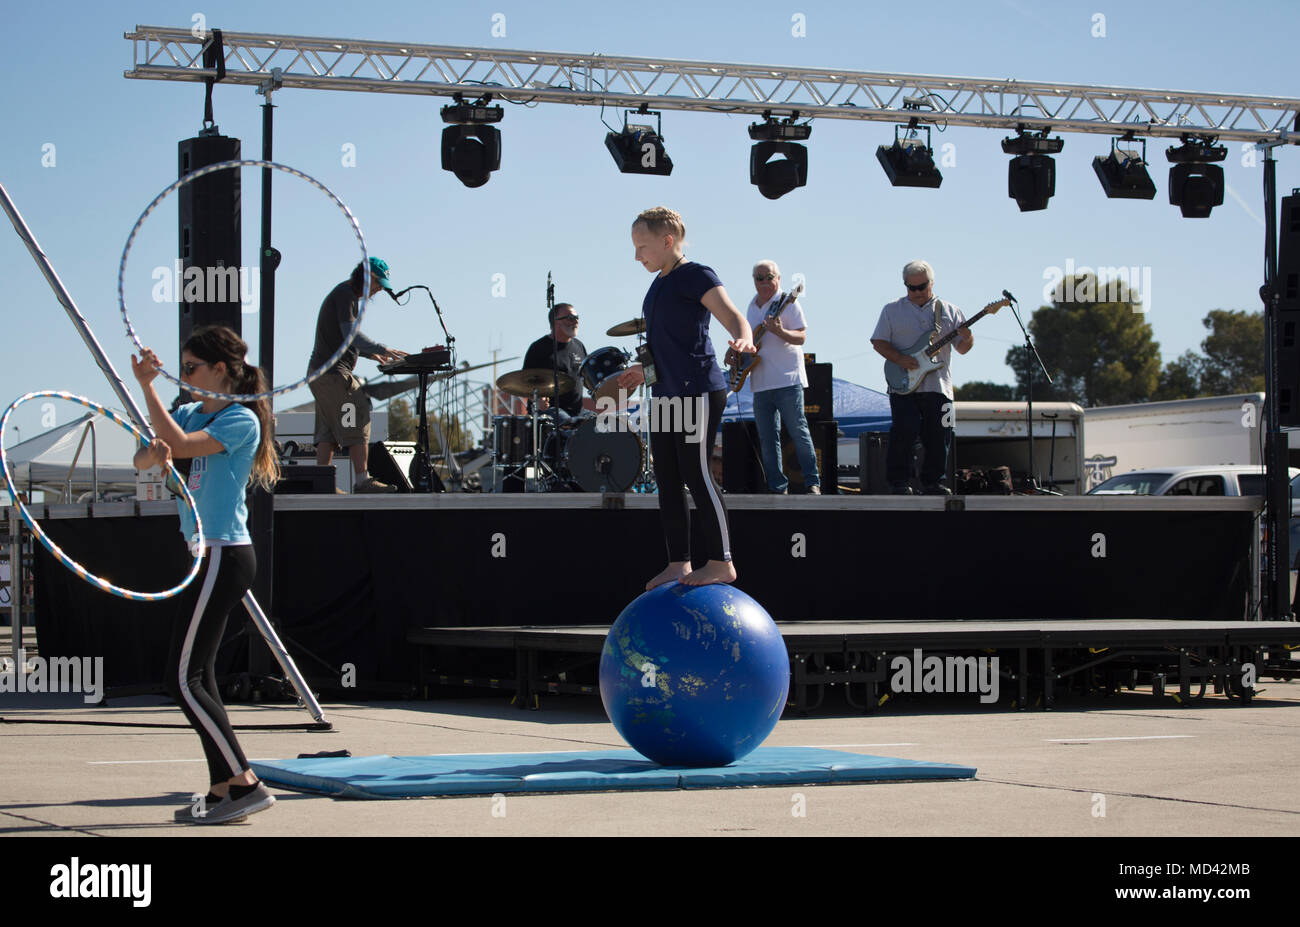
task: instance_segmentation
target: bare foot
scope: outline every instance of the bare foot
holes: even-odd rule
[[[738,576],[732,561],[709,560],[703,568],[696,570],[680,580],[683,585],[700,586],[710,584],[728,584],[734,582]]]
[[[675,581],[681,581],[690,574],[692,569],[689,562],[670,562],[666,568],[646,583],[645,588],[648,591],[664,584]]]

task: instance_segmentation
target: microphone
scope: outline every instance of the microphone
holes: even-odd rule
[[[1019,302],[1007,289],[1002,290],[1002,295],[1008,299],[1013,302]]]
[[[400,305],[404,305],[398,302],[398,297],[405,294],[416,287],[412,286],[395,293],[390,289],[385,288],[385,291],[396,304]]]

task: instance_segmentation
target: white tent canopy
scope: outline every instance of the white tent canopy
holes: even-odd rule
[[[92,489],[97,474],[100,497],[106,493],[135,492],[136,472],[132,462],[138,446],[137,439],[118,424],[100,413],[91,411],[80,417],[6,449],[5,454],[15,486],[19,491],[42,490],[64,501],[75,501],[79,495]],[[76,466],[71,472],[71,498],[67,498],[69,474],[75,458]],[[86,433],[88,426],[93,427],[93,436]]]

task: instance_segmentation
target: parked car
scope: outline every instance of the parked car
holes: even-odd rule
[[[1262,466],[1237,465],[1233,466],[1184,466],[1137,470],[1112,477],[1089,491],[1089,495],[1213,496],[1233,496],[1264,495],[1265,471]],[[1291,467],[1289,471],[1292,498],[1300,494],[1300,468]]]

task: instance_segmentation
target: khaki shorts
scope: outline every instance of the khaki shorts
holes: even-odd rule
[[[328,371],[308,385],[316,401],[315,430],[314,440],[318,444],[330,442],[342,448],[369,443],[371,402],[369,397],[362,389],[361,381],[353,375],[345,375],[335,371]]]

